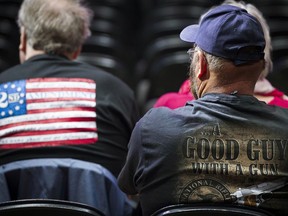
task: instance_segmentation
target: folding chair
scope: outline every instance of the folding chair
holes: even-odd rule
[[[152,216],[208,216],[206,215],[213,216],[274,216],[271,213],[261,209],[254,207],[243,206],[237,205],[212,204],[180,204],[176,205],[173,205],[165,207],[159,210],[152,214]]]
[[[110,171],[98,164],[75,159],[61,158],[42,158],[38,159],[30,159],[13,162],[0,166],[0,202],[16,200],[35,199],[53,199],[70,201],[87,205],[98,209],[107,216],[125,216],[130,215],[133,209],[130,202],[127,197],[120,189],[117,184],[116,179]],[[53,214],[56,216],[62,214]],[[44,216],[40,214],[38,216]]]
[[[45,199],[27,199],[21,200],[11,201],[0,203],[0,216],[21,216],[25,215],[34,216],[57,216],[55,215],[64,216],[106,216],[102,212],[97,209],[90,206],[75,202],[61,200]]]

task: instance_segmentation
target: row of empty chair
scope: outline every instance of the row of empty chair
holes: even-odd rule
[[[82,61],[101,68],[125,81],[131,87],[133,86],[132,71],[134,67],[135,57],[134,50],[133,37],[132,33],[135,28],[134,18],[135,2],[130,0],[86,0],[87,4],[92,10],[94,14],[91,24],[91,31],[92,35],[85,41],[82,52],[78,58],[78,61]]]
[[[21,4],[22,0],[1,0],[0,3],[0,71],[1,71],[19,63],[19,56],[18,52],[19,40],[19,32],[17,24],[17,16],[19,8],[20,3]]]
[[[287,62],[288,58],[288,29],[284,26],[288,26],[288,1],[282,0],[270,1],[266,0],[262,2],[258,0],[254,3],[261,11],[266,19],[270,28],[270,34],[271,36],[273,49],[272,54],[272,58],[274,65],[273,71],[268,76],[268,78],[275,87],[282,91],[286,94],[288,94],[288,89],[287,85],[288,81],[288,66]],[[252,3],[254,1],[249,1]]]

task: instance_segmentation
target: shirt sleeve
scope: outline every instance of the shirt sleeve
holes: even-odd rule
[[[145,156],[143,151],[141,137],[141,129],[140,131],[141,125],[140,127],[141,123],[140,120],[135,126],[132,133],[128,146],[128,153],[127,157],[126,162],[120,173],[118,177],[118,184],[122,191],[124,191],[126,194],[133,195],[137,194],[139,191],[139,187],[141,176],[143,175],[144,167],[144,156]]]

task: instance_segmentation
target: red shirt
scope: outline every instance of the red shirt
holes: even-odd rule
[[[177,108],[185,105],[187,101],[193,100],[194,98],[190,90],[190,82],[189,80],[185,80],[183,84],[181,86],[178,92],[170,92],[163,95],[157,100],[153,107],[159,107],[163,106],[167,107],[171,109],[175,109]],[[279,106],[284,108],[288,108],[288,100],[284,98],[284,93],[274,88],[273,89],[273,90],[267,93],[257,93],[258,95],[265,96],[271,96],[274,98],[267,104],[272,105]]]

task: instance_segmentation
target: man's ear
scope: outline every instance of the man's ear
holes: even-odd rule
[[[25,53],[26,53],[26,45],[27,39],[24,27],[21,27],[20,32],[20,38],[19,51]]]
[[[26,60],[27,48],[27,38],[24,27],[21,27],[20,32],[20,36],[19,51],[19,57],[20,63],[22,63]]]
[[[199,58],[199,66],[200,66],[198,71],[197,76],[199,79],[203,79],[205,76],[206,75],[207,75],[208,70],[207,66],[208,68],[207,61],[205,56],[202,52],[198,52]]]
[[[82,50],[82,47],[80,47],[74,52],[73,52],[71,57],[73,61],[74,60],[77,59],[77,58],[80,54]]]

